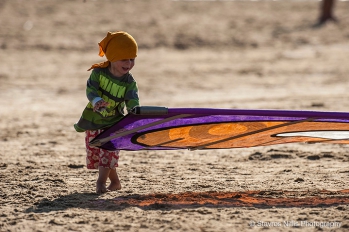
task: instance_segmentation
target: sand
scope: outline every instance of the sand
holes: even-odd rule
[[[313,28],[319,14],[319,1],[137,1],[0,0],[0,144],[0,231],[266,231],[346,231],[349,226],[349,190],[348,145],[294,144],[226,150],[196,151],[122,151],[118,170],[123,188],[119,191],[98,195],[94,193],[97,172],[85,169],[84,134],[75,132],[73,128],[87,102],[85,95],[85,86],[90,65],[105,59],[98,57],[98,43],[108,31],[125,30],[132,34],[139,43],[139,54],[132,72],[139,84],[141,104],[172,107],[188,107],[346,111],[349,107],[349,55],[349,22],[347,2],[337,2],[335,14],[339,20],[339,24],[329,23],[320,28]]]

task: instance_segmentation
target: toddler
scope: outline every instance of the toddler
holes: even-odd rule
[[[99,54],[102,58],[105,54],[107,61],[95,64],[87,71],[92,71],[88,80],[87,79],[86,95],[89,101],[82,113],[80,120],[73,126],[77,132],[85,132],[86,136],[85,139],[87,156],[86,159],[88,169],[98,169],[99,173],[96,185],[96,193],[100,194],[109,191],[113,191],[121,189],[120,181],[116,169],[118,167],[119,151],[111,151],[89,146],[89,142],[104,130],[118,122],[124,115],[124,107],[129,113],[134,107],[139,106],[138,88],[135,80],[130,72],[134,66],[137,55],[138,47],[134,38],[126,32],[122,31],[108,32],[106,37],[99,43]],[[105,186],[109,177],[110,183],[108,187]]]

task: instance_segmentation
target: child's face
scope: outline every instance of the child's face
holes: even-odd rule
[[[111,62],[111,67],[113,71],[114,75],[120,77],[127,73],[134,67],[135,63],[135,59],[123,59],[125,60],[120,60],[113,62]]]

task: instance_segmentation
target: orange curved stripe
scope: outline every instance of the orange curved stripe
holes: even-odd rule
[[[277,134],[291,132],[298,132],[324,130],[349,130],[349,123],[327,122],[305,122],[284,126],[282,125],[290,122],[284,121],[272,121],[268,122],[240,122],[218,123],[199,125],[181,126],[173,128],[154,131],[143,134],[135,140],[136,142],[146,146],[156,146],[159,144],[165,144],[164,147],[186,148],[199,147],[206,144],[210,144],[219,141],[204,148],[211,148],[209,149],[230,148],[261,146],[285,143],[308,142],[339,143],[349,144],[349,140],[330,140],[321,138],[309,137],[287,137],[279,138],[273,137]],[[269,130],[264,130],[264,132],[252,134],[256,131],[265,129],[272,128]],[[247,136],[236,138],[240,135],[247,134],[251,133]]]

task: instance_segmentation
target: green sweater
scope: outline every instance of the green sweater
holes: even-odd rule
[[[106,128],[111,126],[120,120],[125,115],[124,111],[125,105],[128,112],[133,108],[139,105],[138,89],[137,84],[131,73],[126,74],[119,78],[114,76],[107,68],[95,68],[92,72],[87,82],[86,94],[89,102],[85,108],[79,121],[73,126],[77,132],[83,132],[87,130],[96,130]],[[102,99],[110,104],[107,109],[101,112],[93,112],[93,105]]]

